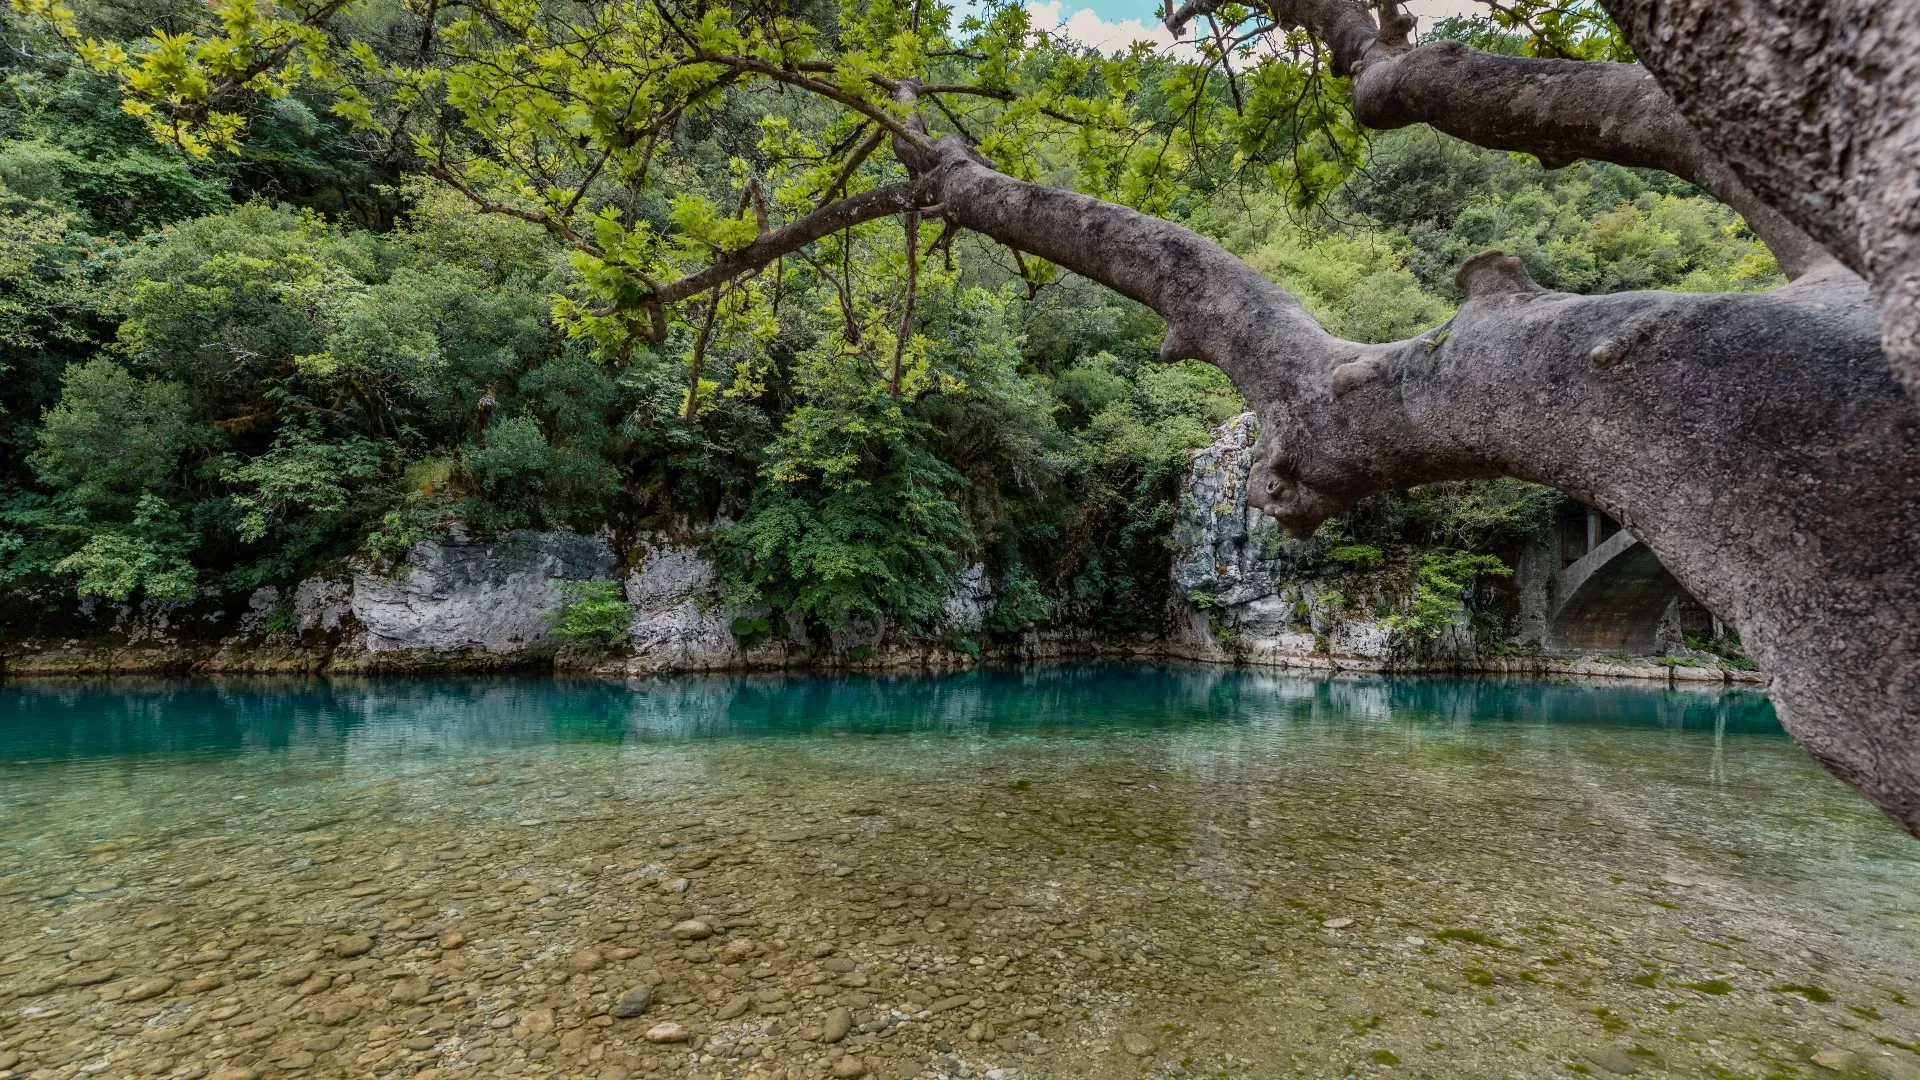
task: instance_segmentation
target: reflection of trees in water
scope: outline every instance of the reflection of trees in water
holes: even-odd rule
[[[1300,725],[1346,728],[1358,738],[1377,725],[1440,730],[1476,725],[1598,725],[1741,734],[1779,732],[1769,703],[1756,693],[1565,682],[1353,676],[1318,678],[1266,670],[1114,664],[991,669],[949,676],[870,674],[760,674],[693,676],[623,681],[521,677],[384,680],[366,679],[96,680],[15,684],[0,688],[0,754],[26,760],[118,754],[292,749],[327,759],[404,750],[471,750],[529,744],[938,733],[961,735],[1114,733],[1202,726],[1216,739],[1222,724],[1269,737]]]
[[[1264,672],[1243,674],[1240,678],[1289,720],[1349,724],[1358,722],[1448,726],[1482,723],[1625,726],[1708,732],[1723,724],[1725,731],[1743,734],[1780,734],[1771,704],[1762,694],[1710,684],[1672,688],[1635,681],[1612,682],[1353,676],[1311,681]]]
[[[297,746],[320,746],[341,741],[343,717],[327,702],[324,684],[316,682],[287,683],[250,680],[213,681],[122,678],[48,681],[0,685],[0,756],[21,760],[143,753],[235,752]]]

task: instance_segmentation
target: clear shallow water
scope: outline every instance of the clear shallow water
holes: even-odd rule
[[[1858,1075],[1920,1077],[1920,847],[1805,759],[1756,695],[1549,683],[1366,679],[1323,681],[1211,669],[1079,667],[921,678],[712,677],[618,683],[515,679],[371,682],[129,681],[0,683],[0,1076],[146,1076],[625,1076],[871,1075],[1166,1076],[1762,1076]],[[655,987],[644,1017],[614,1019],[609,1006],[637,985]],[[825,1042],[833,1008],[848,1009],[848,1036]]]

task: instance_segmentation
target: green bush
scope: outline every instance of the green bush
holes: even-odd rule
[[[1357,544],[1336,547],[1327,552],[1327,560],[1350,570],[1363,571],[1377,569],[1384,564],[1384,555],[1379,548],[1371,545]]]
[[[897,222],[864,222],[731,286],[700,334],[704,299],[676,307],[659,343],[621,312],[638,284],[518,218],[479,212],[469,197],[399,161],[348,152],[348,122],[318,86],[255,104],[241,154],[199,162],[155,141],[106,79],[34,56],[25,38],[0,109],[0,516],[0,584],[57,582],[87,595],[187,597],[200,588],[284,585],[355,551],[390,560],[458,522],[478,537],[518,528],[642,532],[736,522],[712,547],[730,600],[771,614],[735,622],[735,635],[753,645],[798,619],[814,628],[874,621],[932,632],[957,569],[983,562],[999,587],[984,633],[1002,637],[1064,622],[1117,634],[1156,629],[1165,615],[1181,477],[1213,428],[1247,406],[1219,369],[1197,361],[1159,362],[1165,326],[1151,311],[1082,277],[1017,267],[968,244],[924,248],[913,324],[899,340],[905,261]],[[1324,216],[1285,193],[1198,188],[1151,202],[1236,249],[1340,333],[1367,341],[1419,334],[1436,354],[1459,294],[1452,275],[1465,256],[1496,245],[1517,254],[1542,283],[1581,290],[1768,287],[1779,279],[1768,256],[1732,213],[1678,180],[1588,161],[1555,171],[1421,129],[1379,133],[1358,172],[1358,143],[1318,141],[1315,190],[1354,177]],[[1429,485],[1364,501],[1305,547],[1266,552],[1342,573],[1341,588],[1369,603],[1414,577],[1413,608],[1397,617],[1411,636],[1437,635],[1488,561],[1550,521],[1561,496],[1537,485],[1501,480]],[[674,203],[711,209],[709,235],[741,229],[737,148],[753,143],[790,165],[765,132],[817,139],[814,117],[767,97],[712,113],[712,137],[662,143],[671,186],[596,188],[580,209],[659,229]],[[592,640],[617,634],[625,608],[604,581],[569,599],[555,631]],[[88,25],[107,39],[145,39],[143,7],[86,4]],[[1482,21],[1455,21],[1442,33],[1504,48],[1521,40]],[[1165,95],[1146,94],[1141,119],[1166,124]],[[1047,168],[1067,168],[1065,146],[1035,148]],[[1213,165],[1252,151],[1228,137]],[[882,181],[876,157],[848,190]]]
[[[567,642],[577,644],[607,644],[626,632],[632,612],[624,598],[621,582],[609,580],[567,581],[559,587],[568,600],[550,618],[554,634]]]
[[[772,619],[765,617],[742,617],[731,619],[730,632],[739,639],[742,648],[753,649],[768,639],[772,631]]]
[[[1444,550],[1422,556],[1416,574],[1416,587],[1407,613],[1391,616],[1384,621],[1390,627],[1414,638],[1429,640],[1437,638],[1453,620],[1460,608],[1466,591],[1482,576],[1510,576],[1512,571],[1496,557],[1457,550]]]

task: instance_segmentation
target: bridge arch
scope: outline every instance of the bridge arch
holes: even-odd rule
[[[1691,597],[1645,544],[1622,527],[1558,573],[1555,583],[1554,600],[1549,626],[1549,642],[1554,648],[1572,651],[1643,655],[1660,651],[1659,635],[1663,618],[1676,601],[1691,605]]]

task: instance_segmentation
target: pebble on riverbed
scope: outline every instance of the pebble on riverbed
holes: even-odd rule
[[[642,1016],[651,1005],[654,987],[650,984],[642,984],[624,993],[613,1006],[611,1015],[619,1019],[628,1019]]]

